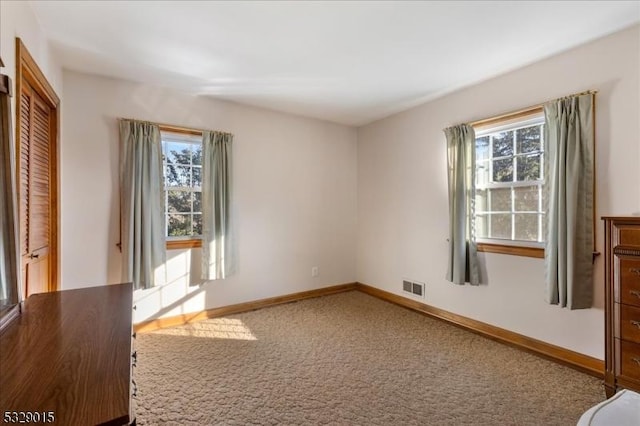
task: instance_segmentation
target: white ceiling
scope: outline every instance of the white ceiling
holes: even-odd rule
[[[493,2],[485,1],[455,2],[313,1],[217,2],[195,1],[30,1],[31,6],[66,69],[162,85],[189,92],[351,125],[362,125],[624,28],[640,21],[640,1]]]

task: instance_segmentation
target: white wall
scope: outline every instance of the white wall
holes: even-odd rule
[[[401,295],[401,279],[405,277],[427,282],[425,303],[601,359],[604,359],[603,258],[598,258],[595,274],[595,305],[592,309],[572,311],[545,304],[543,260],[496,254],[479,254],[487,277],[486,284],[478,287],[454,285],[445,281],[448,223],[445,139],[441,130],[454,124],[472,121],[520,109],[555,98],[589,89],[598,89],[596,119],[597,217],[606,214],[627,214],[640,211],[640,134],[639,130],[640,102],[640,26],[629,29],[529,66],[358,129],[358,281]],[[598,220],[597,244],[603,252],[602,223]]]
[[[356,130],[345,126],[179,93],[163,88],[64,71],[64,130],[62,148],[62,287],[67,289],[121,282],[121,256],[116,246],[119,231],[118,172],[119,157],[117,117],[133,118],[178,125],[227,131],[234,134],[234,168],[235,214],[240,271],[231,278],[199,285],[199,249],[168,251],[167,285],[138,293],[136,321],[159,316],[171,316],[210,308],[355,281],[357,153]],[[319,266],[320,276],[311,278],[311,266]]]
[[[15,38],[20,37],[27,48],[58,96],[62,99],[62,68],[55,58],[50,47],[46,37],[28,3],[21,1],[1,1],[0,6],[0,55],[5,65],[2,69],[2,73],[10,76],[15,84],[16,57]],[[15,102],[12,110],[15,111]]]

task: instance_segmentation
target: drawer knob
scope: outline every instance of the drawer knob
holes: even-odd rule
[[[629,271],[633,274],[638,275],[636,276],[640,276],[640,268],[630,268]]]
[[[635,357],[631,359],[633,360],[632,361],[636,362],[640,367],[640,358],[636,357]]]
[[[640,298],[640,291],[635,290],[631,290],[629,293],[632,295],[637,297]]]
[[[640,321],[632,320],[631,319],[631,324],[639,328],[640,330]]]

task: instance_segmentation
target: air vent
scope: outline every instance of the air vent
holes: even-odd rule
[[[411,280],[403,279],[403,291],[417,297],[424,298],[425,296],[424,290],[425,284],[423,283]]]
[[[419,283],[413,283],[412,288],[412,293],[421,297],[423,296],[423,285]]]

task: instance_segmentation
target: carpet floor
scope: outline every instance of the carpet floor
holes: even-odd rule
[[[263,309],[139,335],[137,339],[138,363],[135,373],[139,391],[135,401],[138,424],[215,425],[574,425],[584,411],[605,398],[601,380],[356,291],[352,291]]]

